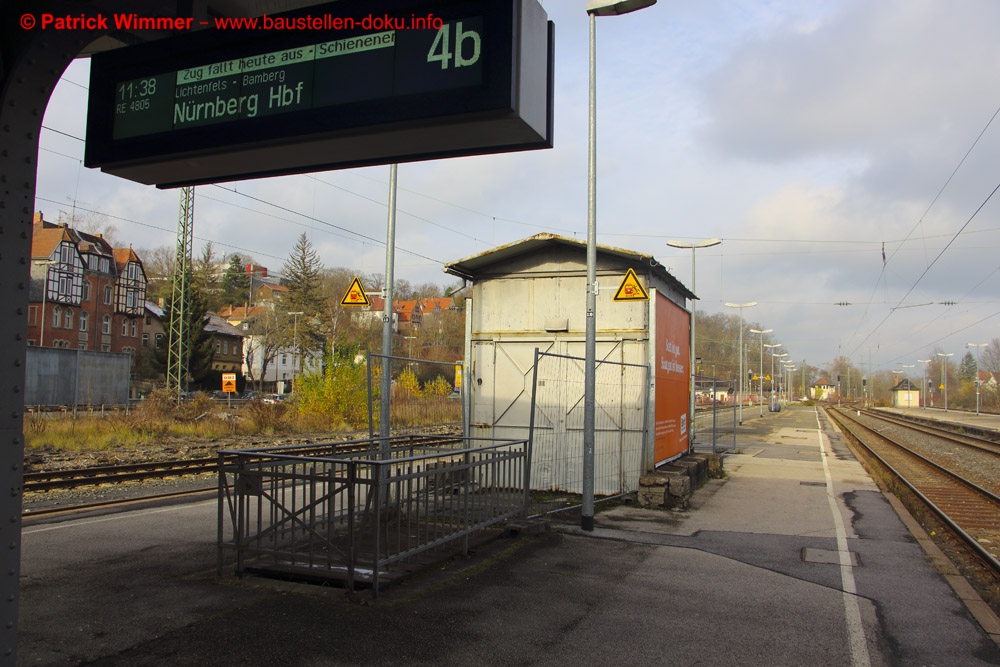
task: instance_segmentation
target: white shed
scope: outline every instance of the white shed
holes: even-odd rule
[[[536,408],[536,432],[561,436],[570,460],[546,451],[547,443],[535,437],[531,486],[576,491],[578,466],[576,442],[582,443],[583,382],[586,318],[586,241],[549,234],[541,234],[446,264],[445,271],[471,282],[471,297],[467,303],[467,382],[470,389],[470,427],[473,437],[528,438],[532,417],[531,402],[535,349],[550,356],[553,377],[539,377],[539,389],[559,393],[560,407]],[[599,481],[602,465],[619,466],[617,472],[608,471],[604,489],[598,480],[597,493],[614,493],[631,486],[653,464],[676,458],[688,450],[687,418],[690,384],[690,314],[686,300],[697,298],[650,255],[599,245],[597,252],[596,356],[599,364],[595,444]],[[624,282],[630,268],[649,299],[637,298]],[[626,387],[625,375],[636,376],[643,374]]]

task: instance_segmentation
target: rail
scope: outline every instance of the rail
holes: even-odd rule
[[[997,517],[1000,510],[1000,497],[963,476],[925,456],[884,432],[860,421],[859,417],[841,408],[828,408],[826,412],[896,479],[904,485],[927,507],[995,574],[1000,574],[1000,561],[986,545],[993,544],[997,537]],[[884,423],[888,421],[880,413],[868,413],[864,415]],[[875,442],[887,443],[888,447],[880,451]]]
[[[350,591],[358,584],[370,584],[375,597],[382,583],[404,573],[426,553],[463,540],[461,548],[467,552],[469,535],[514,517],[526,515],[528,496],[525,488],[528,441],[434,436],[396,436],[381,451],[379,438],[351,442],[355,451],[343,452],[345,443],[219,451],[218,540],[218,564],[220,576],[230,562],[239,577],[248,572],[343,582]]]

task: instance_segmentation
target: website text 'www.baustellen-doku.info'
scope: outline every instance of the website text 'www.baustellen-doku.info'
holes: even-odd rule
[[[327,14],[287,16],[235,17],[214,17],[210,20],[197,21],[190,17],[152,17],[135,13],[93,14],[81,14],[25,13],[20,18],[21,28],[25,30],[76,30],[183,31],[206,28],[225,30],[303,31],[314,30],[438,30],[444,25],[444,20],[431,14],[403,16],[369,14],[361,17],[346,17]]]

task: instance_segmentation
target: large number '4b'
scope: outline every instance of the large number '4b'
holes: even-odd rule
[[[463,31],[463,23],[460,21],[454,24],[455,36],[455,48],[453,53],[451,49],[451,33],[452,25],[446,24],[439,29],[432,44],[427,56],[427,62],[440,62],[441,69],[447,69],[454,57],[454,68],[470,66],[478,62],[481,52],[481,37],[476,31],[472,30]],[[465,49],[467,42],[471,42],[471,55],[465,56]]]

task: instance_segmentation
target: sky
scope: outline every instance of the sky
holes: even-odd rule
[[[652,254],[699,297],[698,311],[737,313],[725,303],[758,303],[742,311],[746,320],[769,329],[793,360],[824,368],[840,355],[872,370],[899,369],[941,351],[960,358],[972,344],[1000,337],[1000,169],[1000,50],[996,42],[1000,5],[994,0],[664,0],[635,14],[597,19],[598,243]],[[443,264],[542,232],[587,238],[588,21],[583,0],[544,0],[556,36],[554,149],[399,165],[395,276],[414,284],[454,285]],[[306,232],[326,267],[346,267],[359,274],[384,273],[389,167],[382,166],[197,187],[195,209],[195,254],[210,240],[217,251],[252,256],[259,264],[279,270],[300,234]],[[44,117],[35,208],[52,220],[71,216],[113,226],[116,240],[142,250],[175,245],[180,192],[139,185],[83,167],[89,63],[78,59],[64,73]],[[667,241],[698,242],[712,237],[723,243],[697,251],[694,278],[691,251],[667,247]]]

